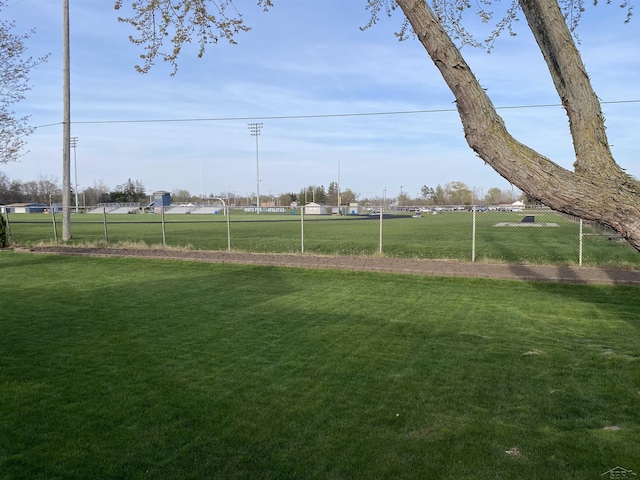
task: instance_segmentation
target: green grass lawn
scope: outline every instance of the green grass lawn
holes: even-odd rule
[[[489,212],[476,214],[476,261],[537,264],[576,265],[579,261],[579,225],[552,212],[535,211],[536,224],[554,223],[555,227],[496,227],[502,222],[521,222],[524,212]],[[434,215],[428,214],[413,219],[410,214],[383,220],[382,255],[396,257],[451,259],[471,261],[473,253],[473,215],[469,212],[448,212]],[[304,223],[304,253],[334,255],[377,255],[380,251],[380,223],[378,218],[307,216]],[[248,214],[232,211],[230,225],[231,246],[233,250],[266,253],[301,253],[303,245],[301,215]],[[165,215],[165,238],[168,245],[213,250],[227,250],[227,224],[225,215]],[[128,242],[142,242],[148,245],[163,245],[161,215],[107,215],[107,230],[109,243]],[[612,241],[603,235],[586,235],[583,240],[583,265],[640,268],[640,254],[624,242]],[[55,240],[51,216],[44,214],[11,214],[11,233],[15,242],[24,245]],[[105,236],[102,214],[72,215],[72,243],[87,243],[104,242]],[[61,220],[58,215],[58,234],[61,239]]]
[[[0,318],[0,479],[189,478],[299,478],[594,479],[617,465],[640,473],[640,298],[637,288],[495,281],[148,260],[73,258],[0,251],[2,314]],[[506,454],[516,447],[520,455]]]

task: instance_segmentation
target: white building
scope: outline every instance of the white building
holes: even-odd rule
[[[305,209],[304,211],[305,215],[331,215],[331,208],[326,205],[312,202],[305,205]]]

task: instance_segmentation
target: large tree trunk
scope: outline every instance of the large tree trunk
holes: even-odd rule
[[[576,155],[573,172],[561,167],[534,150],[520,143],[510,135],[487,95],[471,71],[459,51],[424,0],[397,0],[418,38],[439,70],[454,95],[468,144],[486,162],[502,176],[528,194],[554,209],[609,226],[626,238],[636,249],[640,250],[640,186],[617,165],[610,152],[599,102],[592,88],[578,52],[556,0],[520,0],[521,6],[546,61],[558,93],[567,112]]]

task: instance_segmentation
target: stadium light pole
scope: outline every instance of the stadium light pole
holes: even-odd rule
[[[77,163],[76,150],[78,139],[78,137],[70,137],[70,145],[73,149],[74,155],[74,173],[75,179],[74,183],[75,201],[75,206],[76,214],[78,214],[78,194],[77,171]]]
[[[259,167],[259,145],[258,138],[263,125],[262,123],[249,123],[248,126],[251,135],[256,137],[256,189],[257,202],[256,209],[258,215],[260,212],[260,195],[259,188],[260,184]]]

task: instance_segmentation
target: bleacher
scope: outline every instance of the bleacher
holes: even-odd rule
[[[224,210],[223,206],[200,206],[202,207],[197,207],[193,209],[190,213],[193,214],[223,214]]]
[[[86,213],[89,214],[97,214],[110,213],[118,208],[117,206],[98,206],[91,209],[88,209]]]
[[[140,208],[139,206],[135,207],[127,206],[121,206],[123,207],[119,207],[112,211],[111,211],[107,213],[114,214],[128,214],[133,213],[139,210]]]
[[[140,204],[136,202],[129,203],[103,203],[99,204],[95,207],[87,210],[87,214],[101,214],[105,213],[112,214],[128,214],[136,212],[140,209]]]
[[[197,207],[193,207],[195,206],[181,205],[183,206],[176,206],[170,207],[165,210],[165,214],[188,214]]]

